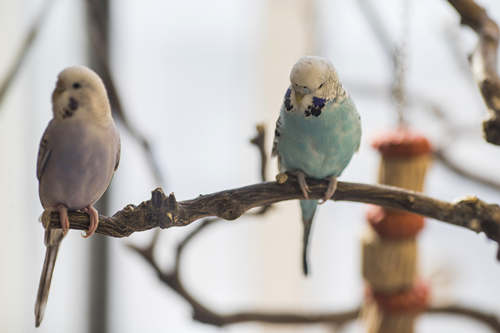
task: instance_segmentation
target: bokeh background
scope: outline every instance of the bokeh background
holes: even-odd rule
[[[370,147],[370,137],[382,130],[396,126],[397,116],[389,94],[393,78],[392,65],[355,0],[226,0],[144,1],[122,0],[110,2],[110,63],[129,118],[153,143],[153,150],[166,177],[165,192],[174,192],[179,200],[259,181],[258,152],[247,141],[254,135],[256,123],[265,122],[268,132],[268,150],[291,66],[304,54],[318,54],[331,59],[360,110],[364,134],[361,149],[340,179],[373,184],[379,157]],[[90,275],[91,249],[96,240],[83,240],[78,231],[72,231],[62,244],[43,326],[35,330],[33,308],[44,252],[42,227],[37,221],[41,213],[35,173],[38,142],[51,115],[50,95],[58,72],[69,65],[90,63],[83,0],[56,0],[15,81],[0,105],[0,201],[2,231],[0,235],[0,332],[93,332],[89,305],[97,282],[103,285],[108,301],[100,307],[107,319],[103,332],[214,332],[218,329],[191,321],[189,305],[158,281],[151,268],[124,244],[147,244],[153,233],[137,233],[126,239],[109,239],[109,273],[107,279],[96,282]],[[360,273],[360,237],[365,226],[363,205],[344,202],[321,205],[315,220],[310,255],[312,274],[307,280],[300,271],[301,227],[297,202],[284,202],[263,218],[247,217],[211,227],[190,245],[181,272],[184,282],[199,299],[222,313],[237,310],[339,311],[354,308],[363,300],[363,282]],[[447,133],[421,100],[436,102],[460,132],[445,151],[461,166],[499,180],[499,148],[483,142],[479,125],[486,111],[467,66],[466,53],[475,47],[476,38],[470,30],[460,28],[457,14],[445,0],[397,1],[376,1],[376,8],[394,43],[407,42],[407,91],[418,101],[404,111],[411,125],[428,136],[436,146],[448,140]],[[496,246],[482,235],[430,220],[420,238],[421,275],[433,283],[433,304],[456,303],[472,306],[500,316],[500,264],[495,261]],[[150,198],[150,191],[157,186],[140,146],[122,129],[122,159],[110,190],[110,211]],[[45,1],[40,0],[4,1],[0,1],[0,79],[6,73],[30,26]],[[436,162],[427,177],[426,194],[449,201],[472,193],[489,202],[500,202],[500,192],[459,177]],[[417,332],[489,332],[488,328],[466,319],[441,315],[425,315],[418,321]],[[274,326],[251,323],[223,328],[229,332],[330,332],[328,326]],[[167,267],[172,264],[175,244],[191,227],[162,230],[157,256]],[[478,1],[498,23],[500,19],[500,2],[493,0]],[[362,332],[361,324],[348,325],[346,332]],[[273,160],[268,176],[273,177],[277,169]]]

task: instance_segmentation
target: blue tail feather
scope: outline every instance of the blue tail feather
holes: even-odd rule
[[[308,266],[308,262],[307,258],[309,238],[310,238],[310,233],[315,212],[318,204],[318,200],[300,200],[300,205],[302,213],[302,219],[304,228],[303,239],[303,251],[302,255],[303,263],[303,273],[307,276],[309,271]]]

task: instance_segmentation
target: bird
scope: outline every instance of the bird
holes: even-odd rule
[[[323,203],[329,200],[335,192],[337,185],[337,179],[350,162],[353,154],[359,150],[361,139],[361,120],[353,101],[341,84],[334,66],[328,59],[317,56],[304,56],[297,61],[290,72],[290,85],[286,91],[277,121],[273,143],[272,156],[277,156],[280,174],[289,173],[296,176],[299,186],[304,198],[300,203],[304,231],[303,236],[302,264],[305,277],[309,274],[308,259],[308,247],[313,219],[318,204],[318,200],[309,200],[310,190],[306,181],[306,177],[317,179],[327,179],[329,183],[328,187],[323,197]]]
[[[53,228],[49,225],[44,225],[45,229],[44,241],[46,250],[35,306],[35,326],[39,327],[44,315],[56,259],[61,242],[69,230],[68,210],[80,210],[89,214],[91,224],[83,237],[88,238],[97,230],[99,215],[93,204],[101,197],[108,187],[120,161],[120,136],[112,117],[110,105],[106,89],[100,77],[92,70],[84,66],[72,66],[65,69],[59,73],[52,95],[52,106],[53,116],[46,128],[41,139],[37,159],[37,178],[39,182],[39,197],[44,210],[43,215],[49,216],[53,210],[59,213],[61,228]]]

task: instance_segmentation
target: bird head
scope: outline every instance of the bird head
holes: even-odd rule
[[[53,112],[54,118],[63,120],[68,119],[77,119],[89,121],[106,122],[112,120],[111,111],[107,94],[105,87],[101,79],[95,72],[84,66],[75,66],[64,69],[58,76],[57,83],[52,95]]]
[[[330,61],[324,58],[315,56],[306,56],[299,59],[292,69],[290,75],[291,87],[294,92],[296,102],[300,105],[305,96],[324,98],[329,100],[345,93],[340,83],[335,70]]]

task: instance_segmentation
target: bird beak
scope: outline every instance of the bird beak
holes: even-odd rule
[[[295,98],[298,104],[300,104],[302,99],[303,99],[304,96],[305,95],[297,91],[295,91]]]

